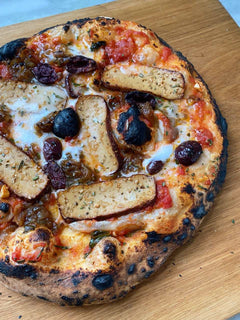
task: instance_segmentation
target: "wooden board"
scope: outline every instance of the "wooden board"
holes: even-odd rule
[[[230,143],[229,152],[228,174],[223,188],[216,200],[213,208],[205,220],[195,239],[176,252],[158,274],[142,285],[121,301],[107,305],[75,308],[58,306],[43,301],[21,296],[1,287],[0,306],[0,318],[4,320],[26,319],[33,320],[43,319],[56,320],[96,319],[101,320],[125,319],[132,320],[164,319],[169,320],[225,319],[240,311],[240,210],[240,124],[240,96],[239,91],[240,75],[240,34],[237,26],[217,0],[140,0],[121,0],[115,2],[16,25],[1,28],[0,45],[15,38],[28,36],[46,27],[71,20],[88,16],[93,17],[100,15],[111,16],[122,19],[134,20],[151,28],[176,49],[182,51],[196,67],[209,86],[229,124],[228,134]]]

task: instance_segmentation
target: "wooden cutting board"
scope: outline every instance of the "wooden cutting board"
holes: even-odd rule
[[[240,34],[237,26],[217,0],[140,0],[121,0],[115,2],[16,25],[0,28],[0,45],[19,37],[29,36],[33,33],[45,28],[74,19],[101,15],[132,20],[147,26],[156,32],[171,45],[188,57],[208,84],[224,116],[228,122],[229,151],[228,174],[223,188],[216,200],[213,208],[205,220],[195,239],[176,252],[169,260],[159,273],[143,284],[121,301],[107,305],[87,307],[61,307],[53,304],[23,296],[0,287],[0,319],[4,320],[27,319],[31,320],[46,319],[52,320],[85,319],[98,320],[127,319],[132,320],[163,319],[170,320],[225,319],[240,312],[240,162],[240,96],[239,92],[240,76]]]

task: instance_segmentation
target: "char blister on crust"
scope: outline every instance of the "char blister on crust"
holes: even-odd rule
[[[38,266],[28,265],[14,265],[10,263],[8,253],[0,263],[1,280],[7,286],[14,290],[27,294],[31,293],[32,296],[37,296],[42,299],[56,302],[62,305],[79,305],[97,303],[110,302],[123,297],[139,283],[156,272],[171,254],[175,250],[192,237],[209,210],[215,197],[224,181],[226,173],[227,153],[227,127],[226,122],[221,113],[206,84],[200,76],[195,70],[193,65],[179,52],[174,51],[167,43],[156,35],[161,43],[165,46],[169,47],[179,57],[191,74],[199,80],[205,88],[213,106],[216,118],[216,123],[221,133],[223,140],[222,149],[219,161],[219,166],[217,174],[211,186],[200,195],[191,189],[190,193],[194,200],[193,204],[178,230],[173,234],[167,236],[154,231],[142,232],[141,235],[142,240],[125,262],[119,265],[115,265],[112,270],[106,273],[101,270],[94,272],[86,272],[82,270],[75,270],[67,271],[51,269],[51,267],[46,267],[44,272]],[[80,28],[86,23],[93,20],[88,18],[73,21],[62,26],[64,32],[67,32],[74,24]],[[99,17],[95,19],[104,25],[111,25],[120,24],[120,20]],[[54,294],[51,294],[52,287],[56,288]],[[186,193],[190,190],[188,186],[185,191]],[[21,287],[19,284],[19,279],[21,279]],[[37,285],[40,283],[44,284],[43,286]]]

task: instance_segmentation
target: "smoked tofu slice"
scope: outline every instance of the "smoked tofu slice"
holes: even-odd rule
[[[81,128],[81,138],[84,142],[82,146],[82,151],[84,156],[84,160],[90,168],[94,170],[97,169],[102,176],[107,176],[117,171],[119,167],[119,159],[118,149],[112,135],[110,122],[107,105],[102,97],[98,96],[83,96],[78,99],[76,106],[76,110],[80,118],[82,127]]]
[[[133,65],[129,66],[125,65],[108,65],[104,70],[102,77],[103,86],[113,89],[126,91],[133,90],[148,92],[161,97],[168,99],[179,99],[183,97],[184,93],[185,83],[183,75],[179,72],[160,68],[140,65]]]
[[[88,219],[95,219],[101,217],[106,217],[138,210],[151,203],[155,200],[156,194],[156,187],[154,178],[149,176],[139,174],[128,177],[120,178],[104,182],[96,183],[90,185],[74,186],[67,190],[63,191],[58,194],[58,203],[62,217],[70,221]]]
[[[44,190],[48,183],[48,179],[40,167],[29,157],[17,147],[4,138],[5,137],[0,136],[0,180],[7,184],[10,189],[17,195],[25,198],[30,200],[35,198]]]

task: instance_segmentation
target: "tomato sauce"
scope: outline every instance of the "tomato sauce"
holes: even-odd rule
[[[120,27],[116,27],[115,32],[120,36],[120,40],[113,40],[109,42],[105,48],[105,50],[106,56],[111,64],[131,59],[136,50],[136,49],[149,43],[149,39],[148,37],[144,32],[131,30],[125,30],[124,28]]]
[[[185,169],[182,165],[181,165],[177,167],[177,174],[180,175],[185,175],[186,174]]]
[[[166,62],[169,58],[172,53],[172,50],[171,49],[167,47],[163,47],[161,54],[161,60],[164,62]]]
[[[213,145],[214,141],[213,135],[211,131],[208,129],[204,127],[200,127],[195,130],[195,135],[198,142],[204,147],[211,147]]]
[[[5,79],[10,79],[11,77],[11,75],[9,71],[7,66],[3,64],[0,64],[0,79],[1,77]]]
[[[154,208],[162,208],[167,209],[172,207],[173,206],[173,202],[167,185],[166,184],[165,180],[158,180],[157,183],[157,196]]]

